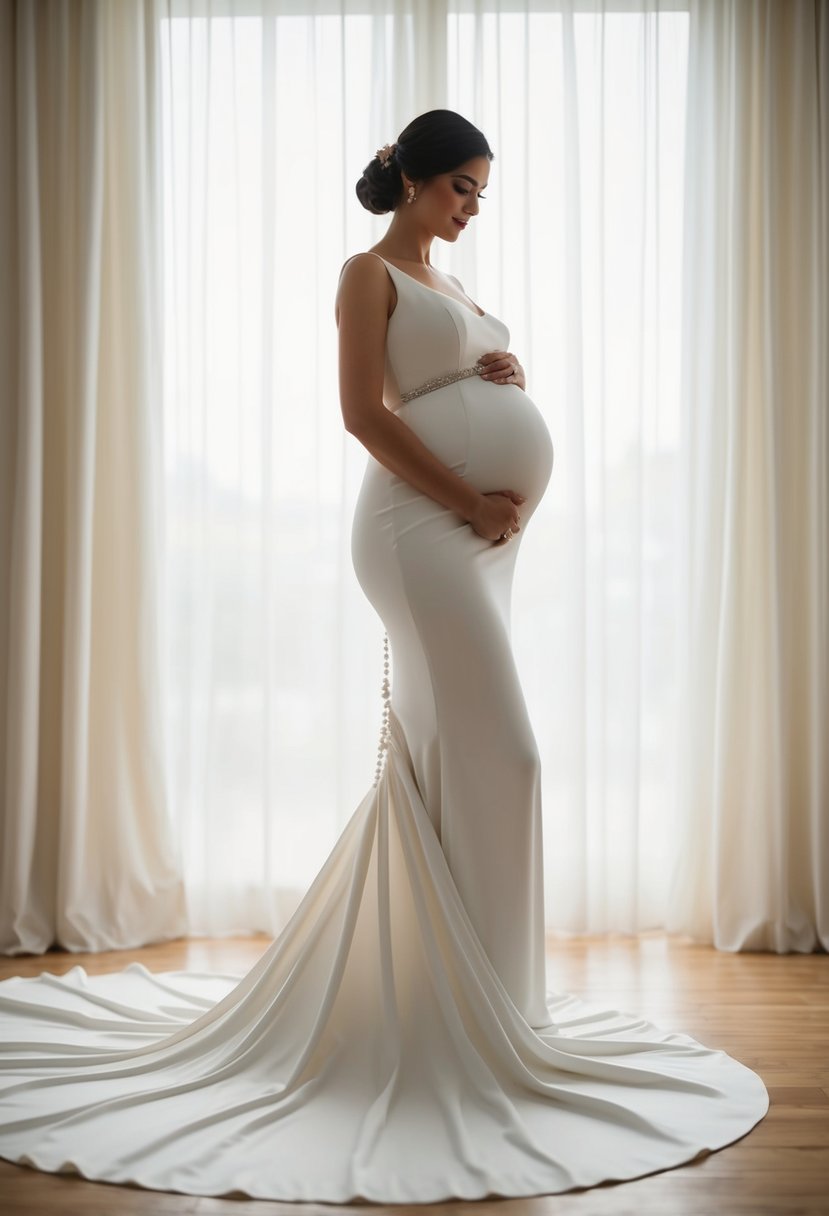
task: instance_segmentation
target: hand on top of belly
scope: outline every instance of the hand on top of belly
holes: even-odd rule
[[[484,365],[486,370],[480,374],[482,379],[495,383],[516,385],[525,391],[526,385],[524,371],[516,356],[510,352],[504,351],[493,351],[480,356],[478,362]]]
[[[482,494],[475,514],[468,521],[475,532],[487,539],[500,543],[506,543],[512,533],[520,531],[520,514],[517,508],[527,500],[525,496],[508,489]]]

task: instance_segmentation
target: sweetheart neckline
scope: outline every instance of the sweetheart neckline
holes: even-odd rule
[[[377,257],[386,265],[391,267],[421,287],[436,294],[440,295],[444,298],[454,302],[480,319],[488,318],[491,315],[485,310],[480,313],[470,308],[457,298],[428,286],[413,276],[402,270],[394,264],[389,262],[380,255],[369,250],[368,252]]]

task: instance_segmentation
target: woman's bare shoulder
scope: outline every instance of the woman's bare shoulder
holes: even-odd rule
[[[370,251],[361,251],[347,258],[340,270],[340,282],[347,276],[351,279],[374,278],[380,281],[386,275],[385,264],[380,255]]]
[[[382,300],[387,306],[386,310],[389,315],[396,302],[395,290],[382,258],[369,250],[351,255],[341,267],[335,303],[335,313],[339,321],[339,307],[344,304],[358,308],[378,304]]]

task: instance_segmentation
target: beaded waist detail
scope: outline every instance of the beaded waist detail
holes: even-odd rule
[[[479,374],[485,370],[484,364],[477,363],[471,367],[465,368],[430,379],[417,388],[401,394],[401,401],[405,403],[415,398],[464,378]]]

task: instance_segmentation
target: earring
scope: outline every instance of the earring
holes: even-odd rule
[[[407,203],[410,204],[415,201],[415,189],[413,185],[410,185],[408,189],[408,194]]]

